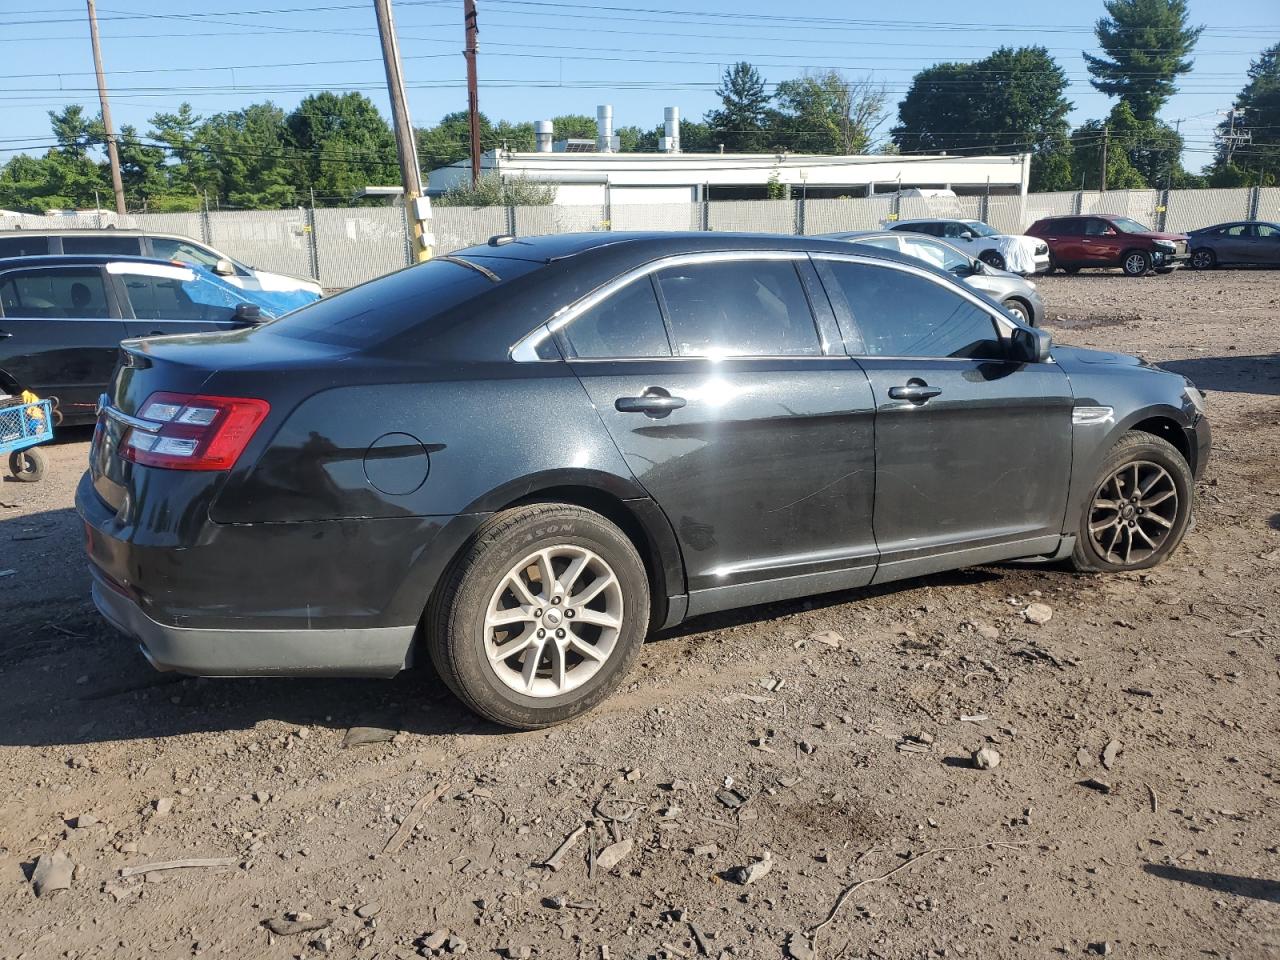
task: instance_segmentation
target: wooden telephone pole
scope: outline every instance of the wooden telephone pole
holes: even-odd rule
[[[431,255],[430,247],[423,243],[423,228],[417,212],[418,200],[424,195],[413,129],[407,104],[402,67],[390,4],[391,0],[373,0],[378,24],[403,184],[403,199],[413,247],[413,260],[420,262],[429,259]]]
[[[475,0],[464,0],[465,54],[467,73],[469,125],[470,134],[471,178],[473,187],[477,185],[480,175],[480,133],[478,97],[477,61],[478,33],[477,12]]]
[[[1107,160],[1109,141],[1109,125],[1105,125],[1104,128],[1101,146],[1100,183],[1099,190],[1104,193],[1107,189]]]
[[[126,213],[125,199],[116,140],[111,115],[102,61],[95,7],[95,0],[87,0],[87,4],[92,48],[108,155],[117,214],[123,217]]]

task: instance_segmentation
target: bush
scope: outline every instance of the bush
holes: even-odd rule
[[[554,185],[541,183],[524,176],[505,178],[493,172],[482,175],[474,186],[469,184],[451,188],[433,201],[438,206],[467,206],[472,207],[530,205],[537,206],[553,204],[557,190]]]

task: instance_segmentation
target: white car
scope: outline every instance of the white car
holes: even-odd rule
[[[885,224],[885,228],[894,231],[921,233],[944,239],[978,259],[997,269],[1027,275],[1048,271],[1050,262],[1048,245],[1036,237],[1002,234],[983,221],[939,218],[894,221]]]

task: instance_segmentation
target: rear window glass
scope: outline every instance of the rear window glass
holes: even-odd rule
[[[416,327],[429,331],[433,320],[460,304],[494,289],[498,284],[480,272],[455,262],[432,260],[382,277],[301,308],[267,325],[272,333],[304,340],[358,347],[378,343]],[[503,258],[479,257],[472,260],[505,281],[524,275],[545,265],[541,262]]]
[[[62,236],[62,248],[64,254],[98,254],[136,256],[141,255],[141,241],[139,237],[103,235],[99,236]]]
[[[49,247],[47,239],[42,236],[9,236],[0,238],[0,257],[13,257],[37,255],[45,255],[49,253]]]

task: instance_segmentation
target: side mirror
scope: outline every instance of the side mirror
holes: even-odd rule
[[[970,240],[974,239],[975,235],[972,231],[964,230],[959,235],[960,239],[966,240]]]
[[[972,262],[970,271],[971,275],[982,275],[987,272],[986,265],[982,260],[975,259]]]
[[[234,320],[239,323],[254,326],[261,324],[263,319],[260,305],[243,302],[237,305],[234,315]]]
[[[1051,337],[1046,331],[1031,327],[1019,327],[1014,330],[1011,339],[1012,349],[1016,359],[1022,360],[1023,362],[1044,363],[1051,359],[1051,350],[1052,342]]]
[[[223,258],[216,261],[213,267],[213,272],[220,276],[234,276],[236,271],[232,262],[229,259]]]

